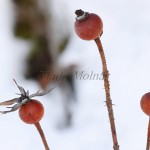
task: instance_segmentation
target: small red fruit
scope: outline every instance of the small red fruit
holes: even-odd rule
[[[96,39],[100,36],[102,35],[103,31],[103,23],[101,18],[97,15],[93,13],[89,13],[85,12],[80,9],[81,10],[76,10],[76,12],[75,12],[77,16],[76,21],[74,25],[75,31],[76,33],[81,39],[86,40],[92,40]]]
[[[19,110],[19,115],[22,121],[28,124],[34,124],[40,121],[42,118],[44,114],[44,108],[43,106],[39,101],[35,100],[31,99],[33,100],[31,100],[25,104],[22,105]]]
[[[141,108],[146,115],[150,116],[150,92],[145,94],[144,94],[141,99],[140,106],[141,104]]]

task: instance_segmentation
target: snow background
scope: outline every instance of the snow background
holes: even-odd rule
[[[77,9],[82,8],[83,10],[99,14],[103,20],[104,24],[104,33],[101,39],[102,41],[106,56],[108,67],[110,73],[111,95],[113,102],[116,106],[114,107],[118,138],[121,150],[141,150],[145,149],[146,141],[148,118],[140,109],[140,99],[142,95],[150,90],[150,55],[149,49],[150,33],[150,17],[148,17],[150,13],[149,7],[150,3],[148,0],[143,1],[127,0],[104,1],[100,0],[91,1],[81,0],[83,1],[56,0],[53,3],[53,8],[59,17],[63,19],[63,15],[67,16],[69,25],[68,30],[72,31],[72,38],[65,52],[60,59],[60,63],[65,65],[74,62],[82,64],[80,69],[89,72],[102,73],[101,65],[96,45],[93,41],[88,42],[80,40],[75,34],[73,27],[75,17],[74,12]],[[56,87],[52,93],[38,99],[43,103],[45,109],[45,115],[41,122],[44,131],[51,149],[52,150],[112,150],[112,143],[106,107],[104,107],[105,94],[103,87],[103,81],[89,80],[84,81],[77,80],[76,82],[78,103],[73,108],[74,113],[73,126],[64,130],[59,130],[55,127],[58,121],[61,113],[61,109],[59,91]],[[34,93],[39,87],[35,82],[28,80],[27,82],[23,77],[24,63],[28,48],[30,45],[26,42],[19,40],[14,37],[12,32],[14,12],[11,0],[0,0],[0,66],[1,72],[0,85],[0,101],[11,99],[17,95],[13,94],[19,91],[18,90],[12,79],[15,78],[19,84],[25,88],[30,90],[30,93]],[[18,111],[10,114],[0,116],[0,149],[5,150],[29,150],[33,149],[40,150],[44,150],[42,142],[34,126],[26,124],[19,120]]]

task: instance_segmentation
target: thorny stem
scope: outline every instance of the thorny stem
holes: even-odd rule
[[[38,131],[40,135],[42,140],[45,147],[45,150],[50,150],[50,149],[47,142],[43,131],[39,122],[38,122],[34,124]]]
[[[107,68],[107,65],[104,52],[103,49],[102,44],[100,40],[100,38],[96,38],[98,39],[95,39],[95,41],[99,50],[100,55],[102,63],[103,73],[104,85],[106,97],[106,104],[108,112],[111,129],[113,142],[113,149],[115,150],[119,150],[119,147],[117,139],[116,127],[115,126],[114,116],[112,104],[112,101],[110,97],[110,91],[109,76],[109,72]]]
[[[148,128],[147,135],[147,141],[146,150],[149,150],[150,148],[150,116],[149,118]]]

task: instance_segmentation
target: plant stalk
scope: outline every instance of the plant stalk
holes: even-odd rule
[[[147,141],[146,150],[150,150],[150,116],[149,119],[148,127],[147,136]]]
[[[50,149],[47,142],[43,131],[39,122],[38,122],[34,124],[38,131],[40,135],[45,148],[45,150],[50,150]]]
[[[104,84],[105,91],[106,97],[106,104],[108,112],[110,124],[112,136],[113,142],[113,149],[115,150],[119,150],[119,147],[117,137],[116,129],[115,125],[114,116],[112,104],[112,101],[110,97],[110,91],[109,76],[109,72],[107,68],[107,65],[104,52],[100,38],[98,38],[93,41],[95,41],[99,51],[102,63],[103,74]]]

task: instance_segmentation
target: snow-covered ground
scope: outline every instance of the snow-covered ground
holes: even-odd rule
[[[81,64],[80,70],[90,74],[92,72],[101,74],[101,64],[99,54],[96,46],[93,41],[82,41],[75,35],[73,27],[75,18],[74,11],[80,8],[86,11],[93,12],[99,14],[103,20],[104,24],[104,33],[101,39],[103,44],[110,73],[111,95],[114,105],[115,103],[114,109],[119,143],[122,150],[141,150],[145,149],[146,141],[148,118],[140,109],[140,99],[142,95],[150,90],[150,31],[150,17],[148,17],[150,13],[149,7],[150,3],[148,0],[143,1],[129,0],[124,1],[122,0],[108,1],[100,0],[90,1],[84,0],[80,1],[76,0],[53,0],[53,7],[61,19],[65,14],[68,19],[69,29],[72,33],[72,38],[65,52],[60,59],[60,62],[65,65],[74,62]],[[41,122],[44,131],[48,142],[52,150],[112,150],[112,143],[106,107],[104,106],[105,96],[102,80],[76,80],[77,93],[78,103],[74,106],[73,111],[74,116],[73,121],[73,126],[64,130],[57,130],[56,125],[60,116],[60,96],[58,95],[59,91],[57,88],[51,93],[41,98],[40,99],[45,108],[45,115]],[[35,82],[31,81],[27,81],[23,78],[23,74],[25,57],[28,52],[29,44],[21,40],[15,39],[12,32],[14,14],[11,0],[0,0],[0,67],[1,71],[0,76],[0,101],[11,99],[17,95],[13,94],[19,91],[18,90],[12,79],[15,78],[19,84],[28,89],[33,93],[39,88]],[[40,138],[34,126],[25,124],[19,119],[17,111],[9,114],[0,116],[0,150],[44,150],[44,148]]]

